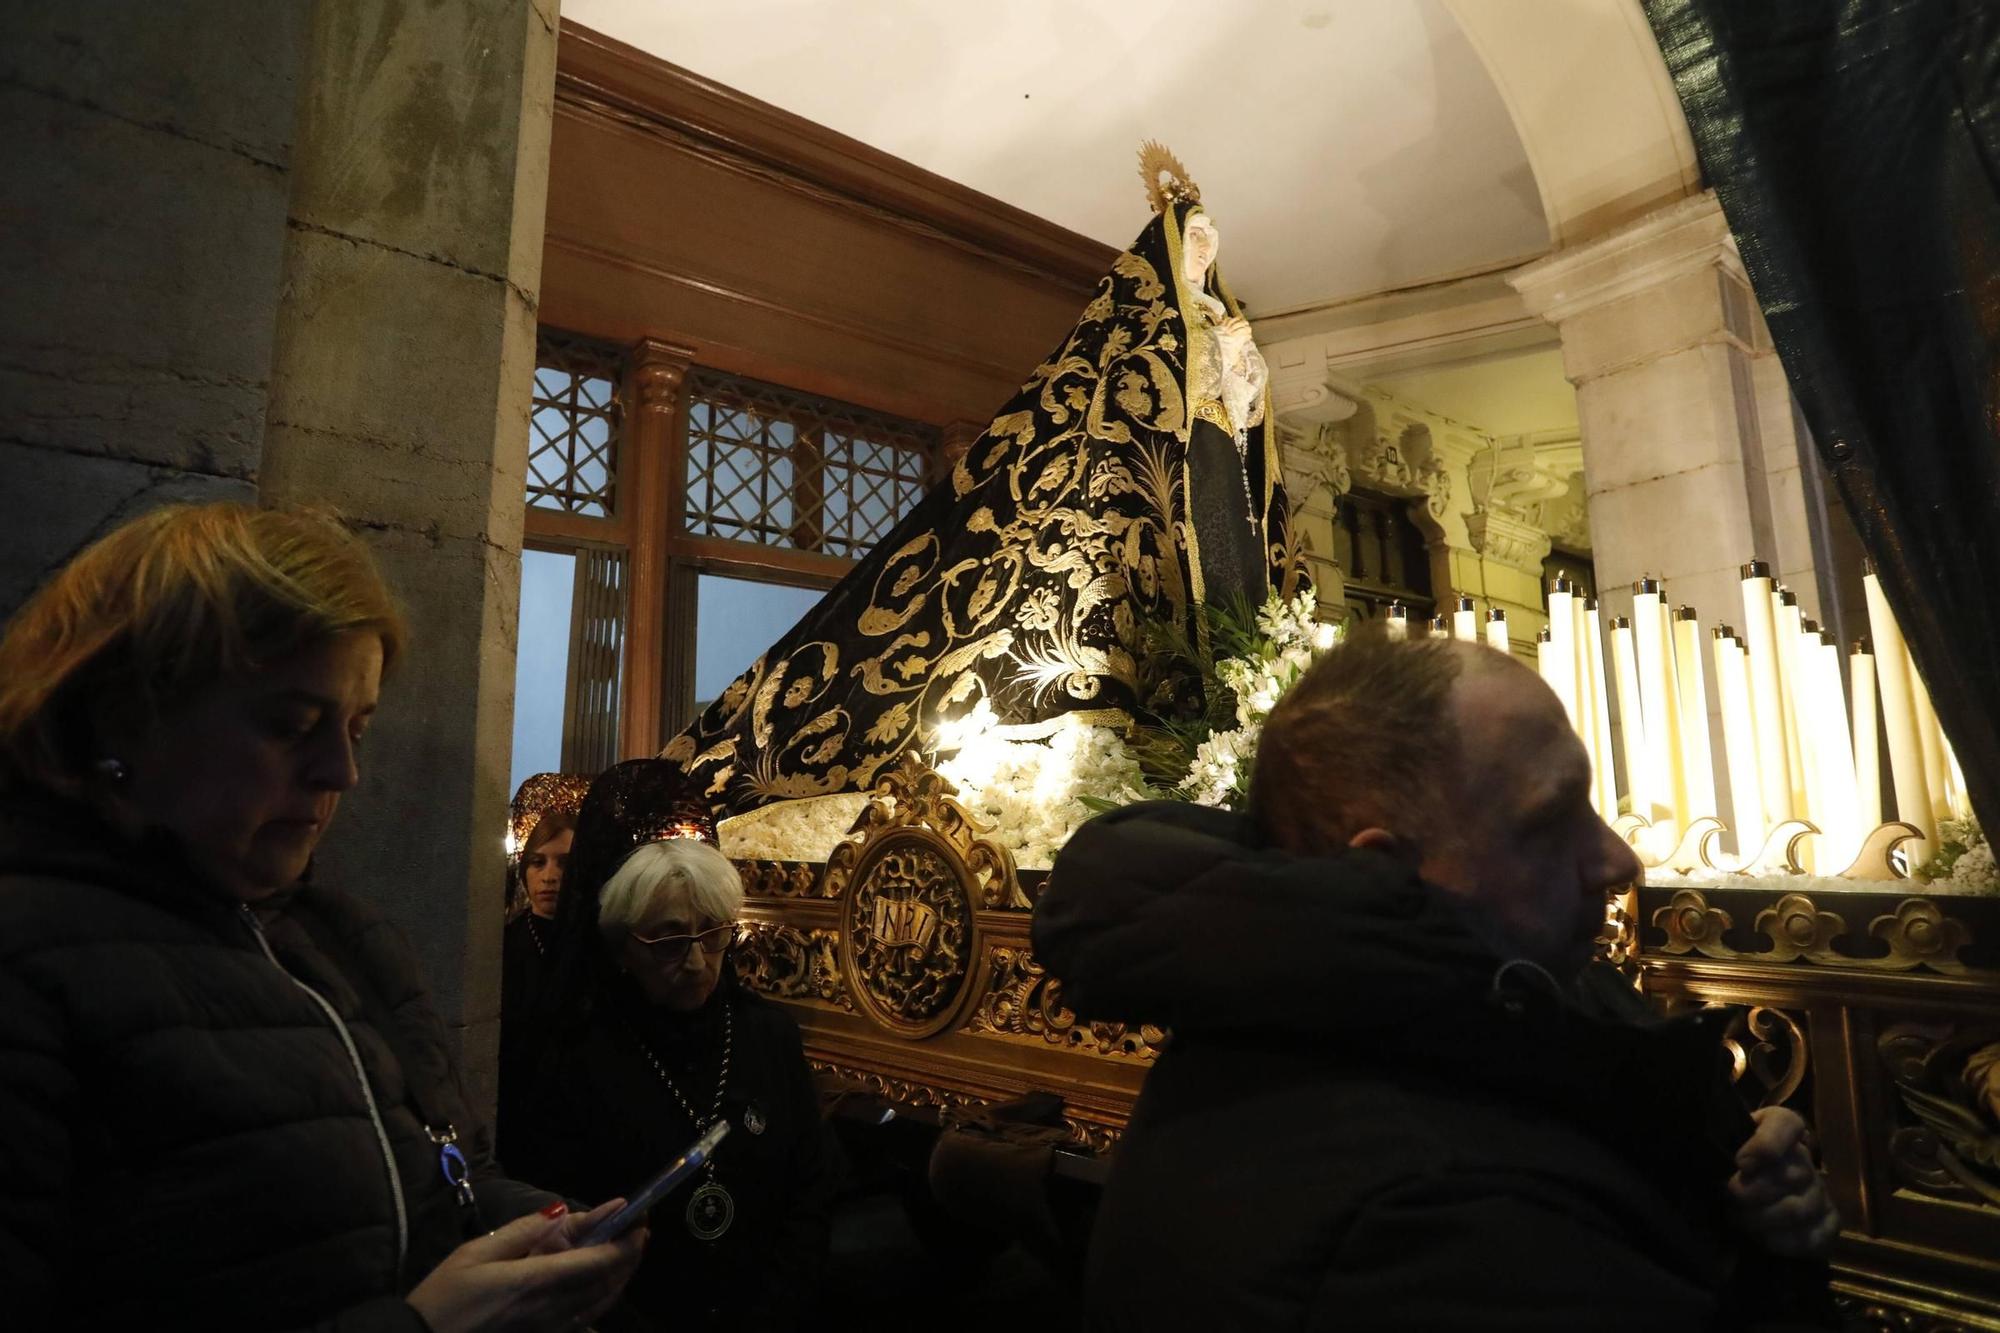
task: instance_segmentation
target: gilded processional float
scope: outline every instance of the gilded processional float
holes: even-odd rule
[[[1056,847],[1103,806],[1162,792],[1219,805],[1241,800],[1261,719],[1336,633],[1297,573],[1262,357],[1215,263],[1220,237],[1181,165],[1150,144],[1140,160],[1155,218],[1114,262],[1076,324],[923,502],[663,752],[705,791],[750,893],[736,963],[744,982],[791,1007],[825,1089],[861,1091],[948,1120],[1033,1091],[1055,1091],[1079,1150],[1112,1150],[1164,1032],[1077,1021],[1029,948],[1029,916]],[[1607,906],[1606,952],[1669,1004],[1735,1006],[1730,1045],[1746,1101],[1794,1106],[1815,1123],[1846,1226],[1836,1264],[1842,1302],[1882,1329],[2000,1328],[2000,895],[1945,742],[1878,592],[1872,653],[1849,662],[1850,695],[1833,649],[1759,566],[1745,568],[1745,633],[1700,624],[1650,580],[1636,591],[1633,616],[1600,626],[1596,607],[1556,580],[1538,664],[1592,754],[1600,811],[1639,851],[1649,882]],[[1478,635],[1470,601],[1429,633]],[[1705,670],[1715,673],[1722,732],[1712,750]],[[1710,773],[1722,761],[1733,805],[1720,811]],[[1877,722],[1885,722],[1891,773],[1877,771]]]

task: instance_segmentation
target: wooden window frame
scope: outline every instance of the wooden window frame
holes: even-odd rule
[[[627,347],[617,393],[621,408],[610,513],[602,518],[525,505],[524,546],[574,555],[590,549],[621,551],[626,558],[626,598],[619,700],[618,759],[657,754],[667,739],[693,719],[697,578],[703,573],[811,588],[830,588],[858,563],[857,559],[685,531],[688,402],[684,382],[696,363],[694,350],[648,337]],[[565,698],[565,755],[570,752],[569,722],[577,701]],[[924,460],[927,475],[934,472],[935,452]]]

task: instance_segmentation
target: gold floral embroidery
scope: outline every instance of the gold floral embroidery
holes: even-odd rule
[[[1180,233],[1189,209],[1177,204],[1116,260],[1069,335],[953,466],[949,483],[934,490],[793,630],[666,747],[665,754],[693,771],[723,808],[740,811],[773,800],[862,788],[939,722],[983,698],[1008,727],[1039,723],[1069,710],[1129,710],[1136,704],[1139,604],[1184,615],[1201,594],[1199,559],[1188,538],[1188,351],[1206,325],[1190,331],[1183,309],[1190,299],[1178,274]],[[1274,448],[1263,426],[1253,426],[1253,459],[1274,550],[1285,523]],[[1235,313],[1220,280],[1212,291]]]

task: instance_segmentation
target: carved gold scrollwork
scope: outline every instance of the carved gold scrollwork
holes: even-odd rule
[[[1675,954],[1698,952],[1707,957],[1725,959],[1737,957],[1737,951],[1722,943],[1722,936],[1734,924],[1729,912],[1709,905],[1705,896],[1699,890],[1685,889],[1675,893],[1667,906],[1656,910],[1653,917],[1653,926],[1665,931],[1668,937],[1664,952]]]
[[[1789,961],[1803,957],[1810,958],[1817,954],[1831,954],[1831,941],[1845,933],[1846,927],[1842,918],[1834,913],[1819,911],[1806,895],[1793,893],[1782,896],[1775,905],[1760,912],[1754,922],[1754,929],[1772,939],[1775,945],[1769,956],[1772,961]]]
[[[1723,1034],[1723,1043],[1732,1059],[1732,1079],[1741,1087],[1747,1078],[1758,1095],[1754,1104],[1759,1107],[1779,1106],[1788,1102],[1801,1088],[1809,1068],[1809,1047],[1804,1030],[1794,1017],[1783,1010],[1755,1005],[1736,1014]]]
[[[955,798],[956,788],[925,765],[915,752],[905,752],[898,764],[880,777],[873,790],[890,801],[870,801],[849,831],[863,837],[842,841],[829,856],[820,892],[829,899],[842,896],[856,869],[878,837],[897,829],[921,827],[930,830],[961,861],[976,887],[976,899],[981,907],[1027,910],[1033,906],[1020,887],[1010,851],[982,835],[987,832]]]
[[[1877,1050],[1911,1119],[1892,1131],[1888,1145],[1892,1167],[1907,1186],[1926,1193],[1978,1203],[2000,1211],[2000,1091],[1992,1086],[1995,1068],[2000,1066],[2000,1029],[1987,1027],[1965,1031],[1910,1023],[1891,1027],[1878,1039]]]
[[[1935,903],[1921,898],[1909,898],[1899,904],[1894,913],[1877,917],[1869,924],[1869,934],[1889,945],[1889,956],[1875,964],[1900,970],[1926,966],[1944,973],[1964,973],[1969,970],[1956,956],[1971,940],[1970,933],[1962,923],[1945,915]]]
[[[1157,1027],[1106,1023],[1078,1024],[1075,1014],[1060,1004],[1060,981],[1049,977],[1026,948],[998,947],[992,950],[986,993],[967,1026],[970,1031],[1031,1038],[1107,1056],[1152,1060],[1165,1041],[1165,1033]]]
[[[1877,916],[1869,923],[1867,935],[1886,944],[1887,953],[1873,957],[1844,954],[1833,948],[1836,941],[1851,933],[1848,921],[1837,912],[1820,909],[1805,893],[1787,893],[1755,916],[1754,929],[1773,941],[1769,950],[1742,952],[1722,942],[1734,922],[1727,911],[1711,905],[1702,890],[1682,889],[1653,913],[1652,924],[1668,935],[1663,954],[1698,953],[1717,960],[1749,960],[1778,963],[1800,961],[1827,966],[1884,971],[1908,971],[1926,967],[1945,974],[1965,974],[1974,970],[1959,960],[1959,952],[1973,942],[1970,930],[1928,898],[1905,898],[1893,912]]]
[[[746,894],[751,896],[797,898],[817,896],[821,877],[818,868],[805,862],[737,861]]]
[[[838,942],[834,931],[806,930],[783,923],[752,922],[743,925],[732,957],[740,980],[750,988],[774,998],[819,1000],[852,1009],[854,1004],[842,984],[838,960]]]
[[[976,1113],[994,1104],[991,1098],[817,1059],[807,1060],[814,1074],[843,1088],[865,1092],[905,1106],[934,1109],[948,1122]],[[1116,1127],[1065,1115],[1065,1124],[1075,1145],[1096,1152],[1106,1152],[1115,1145],[1121,1134]]]
[[[970,879],[926,829],[894,829],[869,842],[847,886],[841,938],[844,970],[865,1011],[884,1026],[904,1037],[926,1037],[950,1025],[970,979],[977,931]]]
[[[1638,934],[1638,902],[1636,888],[1624,888],[1607,894],[1606,922],[1597,939],[1597,957],[1617,967],[1629,976],[1636,974],[1639,964],[1640,948]]]
[[[1976,1333],[1975,1326],[1951,1316],[1901,1306],[1879,1298],[1867,1298],[1838,1291],[1834,1296],[1835,1311],[1845,1321],[1841,1327],[1854,1329],[1858,1333]]]
[[[980,835],[983,831],[953,797],[954,788],[908,752],[897,765],[878,780],[875,791],[888,799],[870,802],[850,830],[861,837],[841,842],[829,856],[821,892],[843,900],[839,948],[847,988],[868,1017],[895,1034],[912,1040],[932,1036],[961,1021],[980,954],[979,907],[1027,907],[1008,851]]]

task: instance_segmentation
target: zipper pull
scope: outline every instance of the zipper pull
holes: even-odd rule
[[[425,1124],[425,1132],[433,1146],[437,1148],[440,1172],[452,1190],[460,1206],[470,1210],[476,1210],[476,1199],[469,1177],[469,1164],[458,1144],[458,1136],[454,1125],[447,1121],[441,1129]]]

